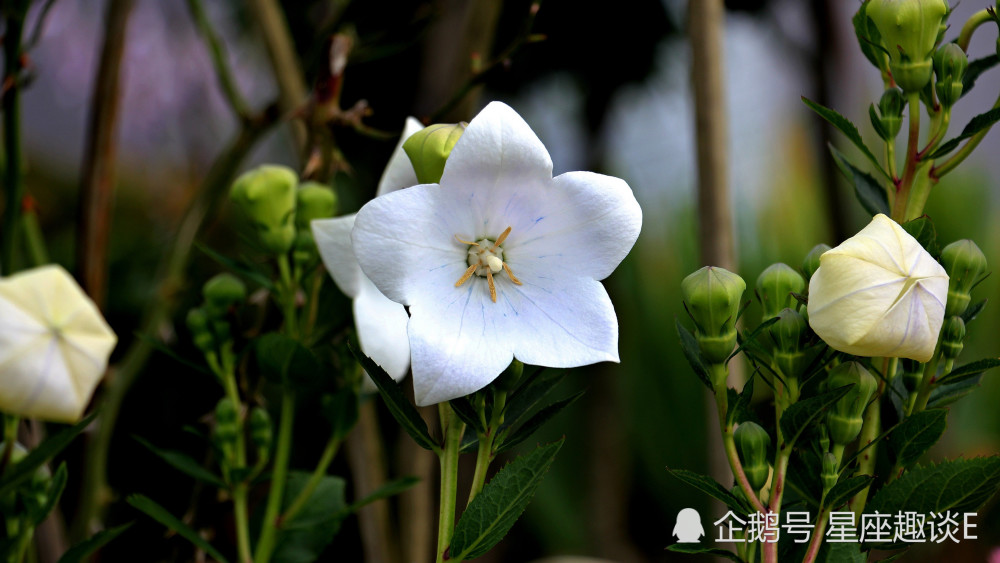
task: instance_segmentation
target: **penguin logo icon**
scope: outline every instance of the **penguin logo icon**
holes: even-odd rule
[[[678,543],[697,543],[705,533],[699,512],[692,508],[684,508],[678,513],[675,526],[673,530],[673,535],[678,538]]]

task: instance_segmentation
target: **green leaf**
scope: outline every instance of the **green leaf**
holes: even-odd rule
[[[1000,456],[969,459],[958,459],[916,468],[904,473],[902,477],[882,487],[869,502],[866,511],[896,514],[902,511],[913,511],[920,514],[939,513],[945,511],[974,512],[993,496],[1000,485]]]
[[[967,326],[972,320],[976,318],[986,305],[988,300],[984,299],[968,307],[961,317]]]
[[[88,560],[89,556],[131,527],[133,523],[128,523],[123,525],[112,528],[99,531],[89,538],[75,545],[66,551],[58,561],[58,563],[81,563]]]
[[[856,126],[845,117],[834,110],[823,106],[814,102],[803,96],[802,99],[805,104],[847,136],[850,141],[854,144],[873,165],[875,169],[888,179],[888,175],[882,168],[878,160],[865,144]]]
[[[195,243],[195,247],[207,256],[218,263],[225,268],[234,272],[254,282],[264,288],[274,292],[275,286],[268,276],[249,265],[239,261],[231,259],[200,243]]]
[[[508,399],[504,411],[504,423],[501,428],[514,426],[537,405],[562,381],[566,374],[566,370],[553,370],[549,369],[531,377],[516,390]]]
[[[881,46],[881,37],[873,21],[867,15],[864,10],[858,10],[852,18],[852,22],[859,45],[861,51],[871,64],[880,70],[885,70],[885,59],[886,53],[884,47]]]
[[[268,333],[255,341],[256,358],[262,374],[266,378],[283,385],[294,384],[295,388],[299,390],[315,388],[323,375],[321,366],[317,358],[311,351],[298,341],[286,335],[278,333]]]
[[[949,153],[953,150],[963,141],[990,127],[1000,119],[1000,108],[994,108],[986,112],[975,116],[963,129],[960,135],[943,143],[930,155],[925,158],[932,159],[937,159]]]
[[[773,317],[764,321],[753,330],[748,335],[742,336],[740,344],[729,357],[730,360],[746,348],[746,347],[757,343],[757,340],[764,331],[780,320],[780,317]]]
[[[195,479],[212,485],[223,490],[227,487],[223,479],[217,475],[208,470],[195,460],[184,453],[172,450],[160,449],[139,436],[133,435],[133,438],[149,450],[168,464],[189,476]]]
[[[482,492],[471,502],[456,525],[449,551],[452,558],[458,560],[473,559],[486,553],[504,537],[527,506],[563,443],[562,439],[551,444],[544,445],[506,465],[484,488]]]
[[[730,406],[727,413],[727,419],[730,423],[747,421],[751,414],[749,407],[752,400],[754,389],[754,381],[756,377],[756,372],[745,382],[742,390],[737,394],[734,389],[728,388],[726,393],[731,392],[728,403]]]
[[[524,441],[533,434],[546,422],[562,410],[572,404],[584,394],[583,390],[571,396],[547,406],[540,410],[521,426],[511,432],[509,436],[505,433],[500,435],[501,442],[497,449],[497,453],[507,451]]]
[[[477,433],[481,433],[485,432],[485,428],[478,414],[467,397],[458,397],[460,398],[450,400],[449,403],[453,410],[460,419]]]
[[[857,493],[866,487],[872,482],[874,478],[868,475],[858,475],[843,480],[834,485],[823,500],[823,506],[831,509],[835,509],[846,503]]]
[[[698,544],[686,543],[676,543],[667,547],[666,550],[678,553],[689,554],[700,554],[729,559],[738,563],[745,563],[743,559],[739,557],[736,553],[720,548],[714,548]]]
[[[694,372],[710,391],[714,391],[707,369],[702,360],[697,340],[693,334],[681,323],[679,319],[675,319],[676,326],[680,339],[681,347],[684,355]]]
[[[33,526],[39,525],[49,514],[58,503],[66,485],[68,473],[67,469],[66,462],[62,462],[52,476],[47,486],[47,490],[45,496],[45,503],[39,506],[34,503],[26,503],[28,506],[28,514]]]
[[[324,416],[331,425],[331,439],[343,439],[354,427],[358,419],[358,397],[354,390],[344,388],[333,394],[323,396],[321,403]]]
[[[894,456],[896,465],[902,468],[907,468],[916,463],[923,454],[938,441],[946,428],[947,410],[941,409],[932,409],[919,412],[903,420],[888,436],[887,443]]]
[[[940,258],[940,250],[937,233],[930,219],[924,216],[906,222],[901,225],[907,232],[917,240],[930,255],[936,259]]]
[[[848,181],[854,188],[856,198],[865,210],[873,216],[880,213],[888,215],[890,212],[887,193],[883,185],[870,175],[862,171],[849,162],[844,155],[831,145],[828,145],[836,165]]]
[[[877,134],[882,139],[886,139],[889,137],[889,133],[875,109],[874,104],[869,104],[869,116],[871,123]]]
[[[952,384],[967,379],[976,377],[988,370],[996,367],[1000,367],[1000,359],[987,358],[957,367],[937,380],[936,384],[941,385]]]
[[[982,375],[959,381],[933,387],[928,402],[928,408],[940,408],[952,404],[970,393],[979,386]]]
[[[712,478],[692,471],[667,468],[667,471],[675,477],[693,487],[724,503],[728,507],[738,514],[745,515],[755,511],[744,499],[736,496]]]
[[[986,71],[1000,63],[1000,55],[993,54],[986,57],[980,58],[970,62],[963,76],[963,86],[962,97],[969,93],[973,88],[979,76]]]
[[[215,559],[222,563],[227,563],[227,559],[206,540],[194,530],[150,498],[140,494],[131,494],[126,499],[128,503],[166,527],[180,535]]]
[[[408,401],[399,385],[376,363],[351,344],[350,349],[356,358],[377,386],[383,399],[391,414],[417,444],[424,448],[435,452],[440,449],[429,433],[426,423],[413,405]]]
[[[409,489],[421,481],[420,477],[412,476],[407,476],[392,481],[383,485],[360,500],[352,504],[346,508],[346,512],[354,512],[364,506],[380,500],[394,496],[403,492]]]
[[[823,393],[819,395],[794,403],[783,413],[780,422],[783,437],[787,444],[793,444],[798,437],[807,427],[818,419],[821,414],[849,391],[852,385],[847,385]],[[784,447],[781,443],[776,447]]]
[[[307,501],[291,520],[286,521],[279,531],[274,554],[272,561],[276,563],[310,563],[318,559],[337,534],[344,519],[349,513],[346,506],[345,495],[346,481],[335,476],[324,476]],[[286,510],[306,485],[312,475],[308,472],[294,471],[289,473],[283,503],[282,511]]]
[[[79,422],[52,435],[31,451],[13,467],[7,469],[0,480],[0,498],[16,488],[31,478],[36,469],[67,447],[79,433],[83,431],[94,419],[99,411],[95,410]]]
[[[824,542],[823,547],[817,560],[822,563],[863,563],[867,560],[862,553],[860,544],[852,542]]]

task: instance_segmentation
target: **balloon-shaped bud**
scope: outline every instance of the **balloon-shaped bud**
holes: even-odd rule
[[[318,219],[325,219],[333,217],[337,210],[337,197],[332,188],[326,185],[310,181],[302,184],[296,192],[296,206],[295,219],[296,227],[301,231],[309,231],[311,221]]]
[[[418,180],[421,184],[434,183],[439,183],[448,157],[452,149],[464,132],[467,125],[465,122],[455,124],[437,124],[431,125],[411,135],[403,144],[403,149],[409,157]]]
[[[245,284],[239,279],[231,274],[223,273],[215,276],[205,283],[202,290],[203,296],[207,304],[210,305],[214,312],[224,312],[230,307],[246,299],[247,291]]]
[[[778,321],[769,327],[769,332],[774,345],[773,356],[774,362],[785,377],[792,378],[799,378],[808,366],[810,360],[803,350],[805,337],[808,332],[808,326],[804,317],[798,312],[787,307],[778,314]]]
[[[768,267],[761,273],[756,282],[756,291],[763,308],[763,318],[767,319],[777,316],[782,309],[794,307],[796,300],[792,293],[803,294],[806,288],[806,281],[797,271],[783,263],[777,263]]]
[[[961,47],[954,43],[943,44],[936,52],[933,61],[936,78],[935,87],[939,99],[944,107],[951,107],[961,97],[963,90],[963,77],[968,65],[968,57]]]
[[[214,435],[219,444],[225,446],[235,443],[239,432],[238,415],[237,405],[228,397],[224,397],[217,403],[215,411],[216,425],[214,431]]]
[[[820,256],[831,249],[830,245],[822,244],[818,244],[811,249],[804,259],[802,267],[803,272],[806,274],[806,280],[811,279],[813,275],[820,265]]]
[[[257,448],[258,456],[266,456],[270,450],[273,439],[273,428],[270,416],[265,409],[259,407],[255,407],[250,411],[248,423],[251,443]]]
[[[246,172],[236,179],[231,189],[230,196],[231,200],[241,207],[256,229],[260,243],[265,250],[274,254],[283,254],[291,249],[295,236],[294,220],[296,203],[296,189],[298,178],[294,171],[285,166],[265,165]]]
[[[920,383],[923,376],[923,365],[915,360],[905,359],[900,359],[901,374],[905,388],[910,392],[916,391]]]
[[[823,456],[822,461],[821,480],[824,492],[828,492],[836,485],[839,478],[839,462],[833,453],[827,452]]]
[[[717,364],[725,362],[735,347],[737,339],[735,325],[741,299],[746,287],[744,280],[739,276],[722,268],[706,266],[686,277],[681,284],[682,297],[686,308],[696,324],[696,335],[703,358],[708,362]]]
[[[203,352],[209,352],[215,350],[215,342],[211,330],[209,318],[204,309],[200,308],[194,308],[189,311],[186,320],[187,326],[192,335],[193,342],[197,348]]]
[[[771,441],[767,431],[754,422],[747,421],[740,424],[735,431],[734,438],[742,465],[752,489],[758,491],[766,484],[769,473],[769,465],[767,459],[767,451],[770,447]]]
[[[965,323],[961,317],[957,316],[953,316],[946,319],[941,331],[941,338],[940,347],[942,355],[945,359],[955,360],[963,350],[966,331]]]
[[[932,56],[939,39],[939,35],[949,10],[948,3],[944,0],[869,0],[865,6],[867,15],[873,21],[881,36],[883,47],[888,51],[890,59],[890,70],[895,81],[905,92],[919,92],[930,81],[932,73]]]
[[[902,125],[902,117],[903,111],[906,105],[906,100],[901,90],[893,87],[885,90],[878,103],[879,115],[879,125],[876,125],[876,129],[884,140],[891,140],[897,137]]]
[[[863,365],[853,361],[840,364],[831,371],[825,384],[827,390],[833,390],[849,385],[853,386],[841,397],[827,413],[826,424],[832,443],[840,445],[847,445],[856,439],[862,427],[864,411],[876,390],[877,386],[877,381]]]
[[[948,274],[909,233],[885,215],[879,214],[863,230],[840,245],[822,255],[821,265],[809,281],[808,322],[815,333],[834,349],[860,356],[881,356],[911,358],[925,363],[932,358],[945,311],[944,306],[948,290]]]
[[[964,314],[971,300],[971,290],[985,275],[987,268],[987,259],[976,243],[968,239],[962,239],[948,245],[942,249],[941,261],[949,277],[949,285],[947,299],[946,315],[951,316]]]

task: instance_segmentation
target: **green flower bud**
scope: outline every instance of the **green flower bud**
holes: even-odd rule
[[[309,231],[311,220],[330,218],[336,214],[337,208],[337,196],[331,187],[315,182],[304,182],[296,192],[296,204],[295,221],[297,229],[301,231]]]
[[[818,244],[812,248],[806,256],[803,262],[802,269],[806,275],[807,280],[811,279],[813,275],[820,265],[820,258],[822,254],[832,249],[830,246],[825,244]]]
[[[210,329],[208,316],[204,309],[200,308],[193,308],[189,312],[186,318],[186,323],[188,328],[192,335],[192,339],[196,347],[203,352],[209,352],[215,350],[215,342]]]
[[[822,461],[821,481],[823,486],[824,493],[832,489],[836,484],[839,478],[839,463],[835,455],[827,451],[823,456]]]
[[[978,283],[986,272],[987,262],[985,255],[974,242],[968,239],[963,239],[949,244],[942,250],[941,261],[949,277],[949,287],[945,317],[960,315],[965,312],[971,300],[970,293],[974,285]]]
[[[297,175],[289,168],[283,166],[265,165],[244,173],[234,181],[230,194],[231,200],[241,207],[257,229],[260,242],[266,251],[276,254],[283,254],[291,249],[295,237],[294,216],[295,216]]]
[[[765,269],[758,278],[756,284],[757,295],[761,302],[763,309],[763,318],[768,319],[777,316],[783,308],[795,307],[796,299],[790,294],[794,293],[801,294],[805,292],[806,282],[800,274],[790,267],[783,263],[776,263]]]
[[[266,410],[260,407],[255,407],[250,411],[249,420],[250,440],[257,449],[259,454],[265,455],[270,449],[273,438],[273,429],[271,420]]]
[[[866,5],[866,14],[872,19],[882,38],[882,43],[890,55],[890,70],[896,83],[906,92],[918,92],[930,81],[932,73],[932,54],[938,41],[940,30],[949,11],[948,3],[944,0],[869,0]]]
[[[227,273],[223,273],[215,276],[205,283],[202,290],[203,296],[207,303],[211,305],[217,311],[225,311],[231,306],[246,299],[247,292],[245,284],[233,275]]]
[[[735,321],[739,311],[740,301],[746,287],[744,280],[739,276],[722,268],[706,266],[686,277],[681,284],[682,297],[686,308],[696,324],[696,335],[703,358],[709,363],[718,364],[725,362],[735,347],[736,339]]]
[[[902,91],[897,88],[889,88],[884,91],[878,105],[880,118],[879,120],[885,133],[884,140],[891,140],[896,138],[902,126],[902,117],[903,111],[906,105],[906,101]]]
[[[310,230],[301,230],[297,232],[293,250],[293,258],[296,264],[300,266],[309,266],[318,255],[318,249],[313,235]]]
[[[747,421],[740,424],[734,434],[734,438],[742,465],[752,489],[758,491],[766,484],[769,473],[769,465],[767,459],[767,451],[771,443],[770,438],[766,430],[756,423]]]
[[[963,89],[963,77],[968,65],[968,59],[966,53],[956,43],[949,43],[942,46],[936,51],[933,64],[936,77],[935,88],[939,99],[944,107],[951,107],[961,97]]]
[[[774,346],[773,358],[778,368],[785,377],[792,378],[799,378],[808,366],[809,359],[802,349],[805,336],[809,328],[805,319],[800,313],[789,308],[785,308],[778,315],[778,320],[768,329]]]
[[[863,423],[863,414],[877,387],[877,381],[861,363],[851,361],[840,364],[831,371],[826,382],[826,388],[832,390],[848,385],[852,385],[851,389],[828,411],[826,425],[833,443],[841,445],[847,445],[857,438]]]
[[[214,432],[215,437],[219,444],[225,448],[230,445],[235,443],[239,431],[237,407],[233,401],[226,396],[218,402],[215,411],[216,424]]]
[[[941,337],[940,348],[942,355],[945,359],[953,360],[959,356],[964,346],[963,342],[966,332],[965,324],[962,318],[958,316],[953,316],[945,319],[941,332]]]
[[[923,375],[923,368],[921,363],[911,359],[901,358],[900,363],[903,381],[905,388],[911,393],[917,390]]]
[[[465,122],[456,124],[436,124],[428,126],[409,137],[403,144],[403,149],[409,157],[419,182],[424,183],[438,183],[445,167],[445,163],[452,149],[464,132],[467,125]]]

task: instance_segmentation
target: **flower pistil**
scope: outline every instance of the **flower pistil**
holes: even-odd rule
[[[469,280],[473,274],[487,278],[491,299],[495,304],[497,300],[494,276],[503,269],[514,284],[522,285],[521,281],[514,275],[510,267],[503,259],[503,252],[501,246],[511,231],[511,227],[509,226],[494,240],[484,238],[474,242],[464,240],[456,234],[455,238],[460,242],[470,246],[467,259],[469,267],[455,284],[455,287],[459,287]]]

